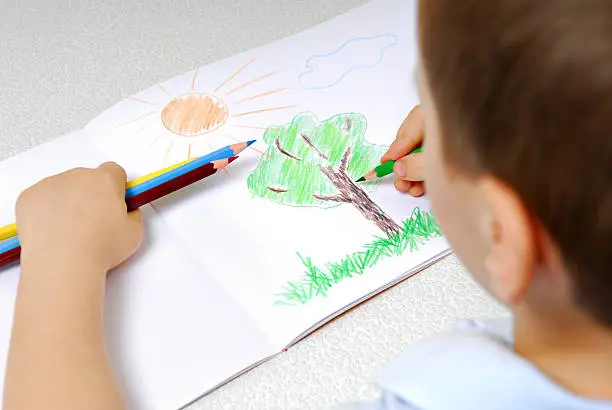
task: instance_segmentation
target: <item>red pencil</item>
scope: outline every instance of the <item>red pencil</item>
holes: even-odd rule
[[[197,168],[166,182],[125,200],[126,201],[128,212],[136,209],[155,200],[174,192],[214,174],[223,169],[230,163],[239,158],[235,156],[225,159],[217,160]],[[17,247],[4,253],[0,254],[0,268],[20,260],[21,247]]]
[[[21,251],[21,247],[20,246],[6,252],[2,254],[0,254],[0,268],[12,263],[18,261],[20,256]]]
[[[126,203],[129,211],[136,209],[143,205],[153,201],[185,187],[200,180],[212,175],[225,168],[230,163],[239,158],[235,156],[230,158],[214,161],[177,177],[130,198],[126,199]]]

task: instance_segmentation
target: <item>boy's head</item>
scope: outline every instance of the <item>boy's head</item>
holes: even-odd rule
[[[459,256],[480,281],[504,301],[514,305],[525,302],[532,308],[542,311],[554,310],[556,306],[575,306],[606,325],[612,326],[612,207],[612,0],[461,0],[421,0],[419,8],[419,39],[421,51],[420,82],[427,139],[425,162],[428,193],[438,219]]]

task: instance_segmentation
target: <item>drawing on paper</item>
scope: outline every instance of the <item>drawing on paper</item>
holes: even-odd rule
[[[369,144],[365,141],[366,121],[364,115],[351,113],[337,115],[321,123],[312,113],[302,113],[295,117],[290,124],[278,127],[269,127],[264,134],[264,141],[269,145],[265,155],[261,159],[257,167],[249,176],[247,182],[248,188],[254,195],[287,205],[330,207],[342,204],[352,205],[365,218],[373,223],[387,236],[391,236],[401,231],[401,227],[386,214],[368,195],[364,186],[375,187],[377,183],[358,184],[353,181],[375,166],[387,147]]]
[[[308,257],[297,254],[306,270],[299,279],[288,281],[277,296],[276,303],[280,305],[302,305],[307,303],[317,296],[326,297],[329,290],[344,280],[364,273],[382,260],[390,257],[401,256],[405,251],[415,252],[430,239],[442,236],[439,226],[430,213],[421,210],[417,207],[413,211],[411,216],[402,223],[401,230],[388,237],[376,237],[372,242],[365,245],[362,250],[350,254],[337,261],[318,266]]]
[[[317,296],[326,296],[330,289],[347,278],[363,274],[383,259],[401,255],[407,251],[415,251],[428,240],[442,235],[432,215],[417,208],[408,219],[399,224],[389,216],[370,198],[366,189],[372,190],[376,188],[376,181],[358,184],[354,181],[376,165],[387,147],[367,143],[365,137],[367,122],[363,115],[355,113],[339,114],[320,122],[312,113],[300,113],[290,123],[283,126],[269,127],[264,134],[264,141],[269,145],[265,156],[261,157],[258,165],[248,177],[247,184],[251,194],[285,205],[304,207],[314,206],[326,208],[342,205],[350,205],[364,217],[378,227],[384,235],[378,236],[363,248],[336,261],[317,266],[310,258],[297,253],[306,271],[299,279],[288,281],[277,297],[280,304],[305,304]]]
[[[163,166],[206,154],[229,144],[254,138],[253,133],[264,132],[265,116],[261,123],[252,120],[270,112],[291,110],[296,104],[266,104],[266,98],[287,91],[291,87],[261,87],[274,73],[247,76],[248,68],[257,60],[253,58],[221,81],[217,86],[208,90],[202,90],[199,84],[199,71],[195,70],[189,84],[189,80],[180,90],[172,90],[162,84],[156,86],[157,94],[145,99],[135,97],[127,99],[135,104],[151,107],[150,111],[117,125],[114,130],[141,122],[144,126],[135,133],[130,133],[130,140],[141,140],[138,150],[144,154],[155,151],[157,156],[163,157]],[[259,91],[249,92],[253,87]]]
[[[385,52],[398,43],[398,38],[391,34],[382,34],[377,36],[353,38],[347,41],[334,51],[309,57],[306,61],[305,66],[306,70],[298,76],[298,82],[304,89],[315,90],[329,88],[339,83],[353,71],[375,67],[383,61]]]

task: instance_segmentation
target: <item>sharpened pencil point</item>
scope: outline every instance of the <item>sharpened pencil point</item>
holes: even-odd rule
[[[355,182],[362,182],[366,180],[364,177],[362,177],[360,178]]]
[[[234,161],[239,157],[237,156],[232,157],[228,158],[228,164],[233,162]]]
[[[251,145],[257,141],[255,140],[249,140],[251,141],[247,141],[247,147]]]

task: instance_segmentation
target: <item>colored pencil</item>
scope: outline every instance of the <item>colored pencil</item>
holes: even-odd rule
[[[149,180],[171,170],[175,169],[185,164],[194,161],[199,157],[195,157],[168,167],[151,173],[134,179],[130,181],[126,184],[126,189],[130,188]]]
[[[256,141],[252,140],[251,141],[238,143],[228,146],[209,154],[199,157],[193,161],[188,162],[178,168],[172,169],[167,172],[139,184],[133,187],[128,188],[126,192],[126,198],[137,195],[156,186],[166,182],[203,165],[219,159],[224,159],[236,156],[250,145]]]
[[[383,163],[373,169],[357,180],[356,182],[369,181],[384,177],[385,176],[391,174],[394,170],[395,160],[391,160]],[[416,153],[422,152],[422,147],[419,147],[410,152],[408,155]]]
[[[0,241],[2,241],[16,235],[17,229],[17,227],[15,223],[5,226],[0,228]]]
[[[14,236],[4,241],[0,242],[0,260],[6,252],[8,252],[17,247],[20,246],[19,240],[17,236]]]
[[[246,141],[227,146],[204,156],[190,159],[135,179],[130,181],[126,185],[126,200],[147,190],[176,177],[182,174],[190,171],[204,164],[217,160],[224,159],[236,156],[249,146],[253,144],[255,140]],[[14,223],[0,228],[0,241],[17,236],[17,227]],[[153,181],[144,186],[144,182]],[[171,175],[167,174],[171,171],[175,171]],[[182,167],[189,164],[189,167]]]
[[[138,195],[130,197],[126,201],[128,212],[154,201],[171,193],[179,190],[200,180],[212,175],[225,168],[230,163],[239,157],[232,157],[227,159],[217,160],[200,167],[181,175],[162,184],[152,188]]]
[[[229,164],[238,158],[236,155],[232,157],[218,160],[208,163],[176,177],[139,194],[126,199],[126,203],[128,211],[134,210],[142,206],[176,191],[214,174],[223,169]],[[15,236],[4,241],[0,242],[0,268],[19,260],[20,252],[21,248],[18,237]]]
[[[0,268],[4,267],[5,266],[18,261],[20,257],[21,250],[21,246],[17,246],[17,247],[10,250],[2,254],[0,254]]]

